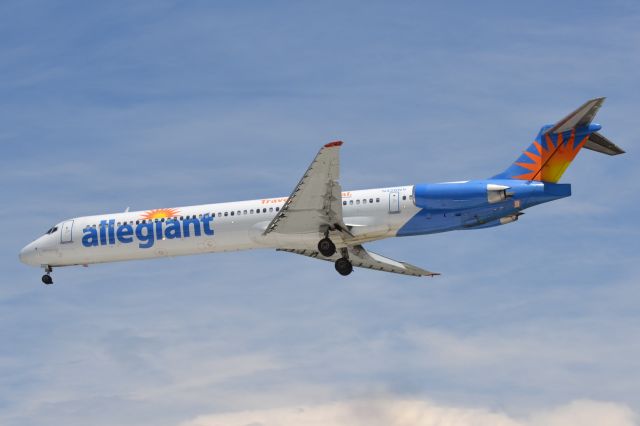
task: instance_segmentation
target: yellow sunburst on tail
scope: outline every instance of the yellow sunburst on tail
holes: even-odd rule
[[[554,137],[548,134],[544,135],[545,143],[541,144],[537,139],[528,150],[523,153],[526,157],[526,161],[519,161],[514,164],[530,171],[512,177],[516,179],[541,181],[557,183],[567,168],[588,139],[588,136],[584,136],[577,144],[575,143],[576,135],[574,130],[565,142],[562,134],[557,135],[554,142]]]
[[[605,98],[595,98],[586,102],[570,114],[553,125],[543,126],[532,144],[504,171],[492,177],[492,179],[513,179],[557,183],[576,156],[579,151],[583,148],[609,155],[618,155],[625,152],[597,131],[603,126],[592,122],[597,112],[603,103]]]

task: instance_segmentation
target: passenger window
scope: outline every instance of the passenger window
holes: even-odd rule
[[[273,212],[273,208],[271,208],[273,207],[269,208],[269,212]]]
[[[234,216],[234,213],[236,212],[232,211],[230,213],[231,216]]]
[[[265,209],[264,207],[262,211],[264,212],[262,213],[264,213],[268,212],[267,211],[266,207]]]
[[[373,203],[373,198],[370,198],[369,201],[369,203]]]
[[[278,211],[281,209],[278,207],[276,207],[275,210]]]
[[[254,214],[254,209],[250,209],[250,214]]]
[[[356,205],[359,205],[360,204],[360,200],[358,200],[360,199],[356,200]]]
[[[228,212],[224,212],[224,216],[227,217],[228,216]]]
[[[376,203],[379,203],[380,202],[380,198],[376,198]]]
[[[221,217],[222,215],[222,213],[220,212],[218,212],[218,217]]]
[[[353,205],[353,200],[349,200],[349,204],[352,205]]]
[[[247,210],[243,210],[243,214],[246,215],[247,214]]]
[[[345,205],[347,205],[347,201],[343,201],[343,205],[347,206]]]
[[[364,198],[362,201],[363,204],[366,204],[367,202],[366,198],[365,200]]]
[[[406,195],[403,195],[402,198],[402,200],[406,200]]]

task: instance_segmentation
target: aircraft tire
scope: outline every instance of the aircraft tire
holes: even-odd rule
[[[322,255],[326,257],[330,257],[334,255],[336,252],[336,247],[334,243],[328,238],[324,238],[318,242],[318,250]]]
[[[353,270],[353,266],[351,262],[346,258],[343,257],[335,261],[335,268],[336,270],[340,275],[345,276],[349,275]]]
[[[42,276],[42,281],[45,285],[49,285],[53,284],[53,282],[52,277],[48,274],[46,274]]]

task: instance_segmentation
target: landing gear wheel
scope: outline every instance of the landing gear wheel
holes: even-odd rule
[[[45,285],[49,285],[53,284],[53,282],[52,277],[48,274],[46,274],[42,276],[42,281]]]
[[[350,274],[353,270],[353,266],[351,262],[346,258],[342,257],[335,262],[335,268],[338,273],[344,276],[346,276]]]
[[[318,250],[322,255],[326,257],[330,257],[334,255],[336,252],[336,247],[334,243],[328,238],[326,238],[326,237],[319,241],[318,246]]]

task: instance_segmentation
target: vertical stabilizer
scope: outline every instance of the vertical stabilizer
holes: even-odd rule
[[[592,122],[597,112],[603,103],[605,98],[595,98],[587,102],[554,125],[547,125],[542,128],[534,141],[508,169],[493,177],[497,179],[513,179],[550,182],[554,183],[558,182],[581,148],[585,147],[592,150],[613,155],[624,153],[621,149],[598,133],[602,126]]]

